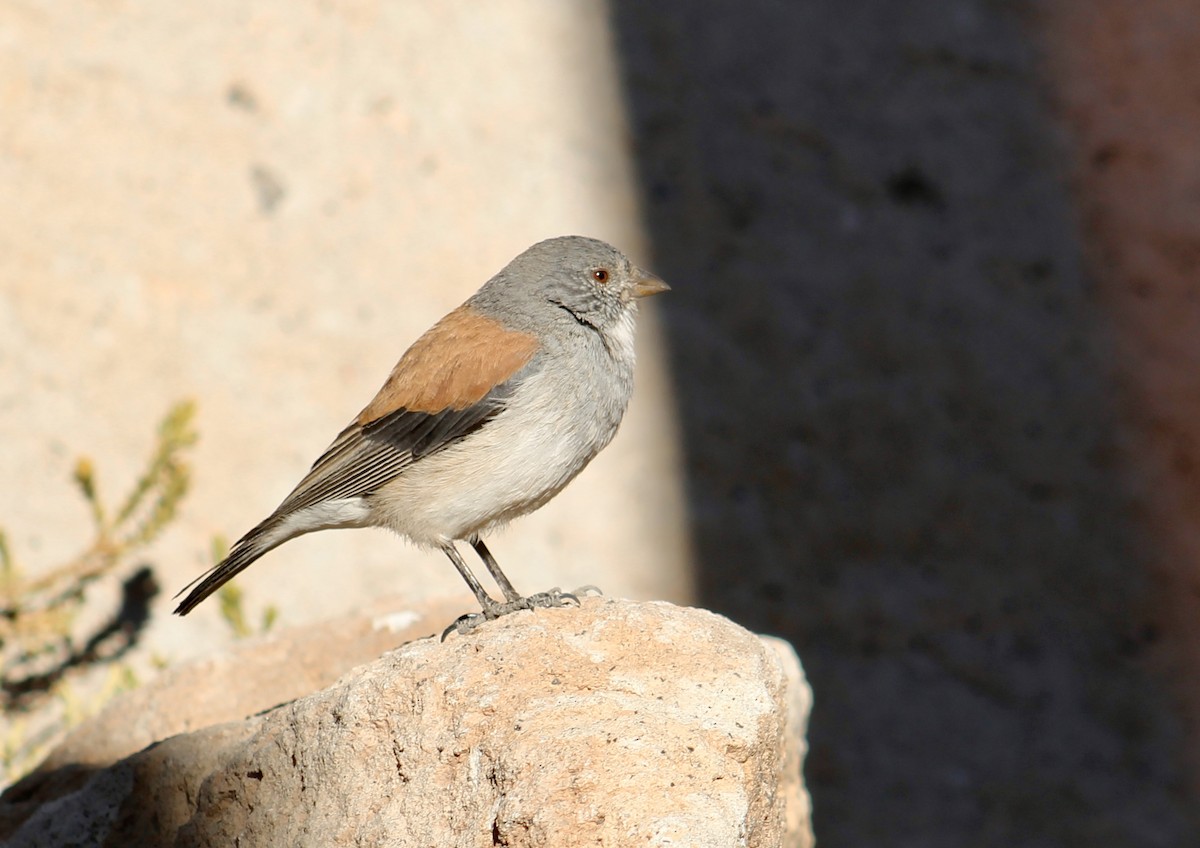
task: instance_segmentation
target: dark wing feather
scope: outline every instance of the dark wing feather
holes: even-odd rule
[[[514,379],[496,387],[479,401],[464,409],[429,413],[399,409],[364,425],[356,423],[345,429],[314,465],[309,473],[271,516],[240,539],[224,560],[184,588],[179,594],[192,590],[174,611],[183,616],[254,561],[290,537],[276,537],[271,534],[288,515],[323,501],[369,495],[401,473],[413,461],[447,447],[483,426],[502,411],[514,387]]]
[[[535,335],[507,328],[502,322],[481,314],[468,303],[450,313],[413,344],[397,363],[380,391],[350,426],[342,431],[296,488],[273,513],[235,544],[227,557],[183,590],[191,591],[175,611],[183,615],[265,553],[295,536],[320,528],[320,522],[289,524],[289,517],[302,510],[332,500],[367,497],[403,473],[409,465],[466,437],[502,412],[519,382],[529,373],[540,346]]]
[[[309,473],[275,512],[279,515],[290,513],[324,501],[369,495],[396,477],[414,461],[443,449],[465,437],[498,415],[503,409],[514,388],[515,378],[496,387],[479,401],[464,409],[430,413],[399,409],[364,425],[354,424],[346,428],[315,463]]]

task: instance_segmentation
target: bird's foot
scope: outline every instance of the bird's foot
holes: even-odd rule
[[[467,613],[454,620],[441,634],[440,641],[444,642],[451,632],[456,632],[460,635],[464,635],[468,633],[484,621],[487,620],[483,614],[479,613]]]
[[[571,605],[580,606],[579,597],[574,593],[564,592],[556,587],[545,592],[537,593],[519,600],[513,603],[525,604],[524,608],[528,609],[541,608],[556,608]]]
[[[464,614],[449,625],[440,637],[443,642],[452,631],[464,636],[485,621],[490,621],[520,610],[547,609],[558,608],[571,605],[580,606],[579,596],[593,591],[599,594],[600,590],[594,586],[585,586],[573,593],[565,592],[556,587],[545,592],[537,593],[502,603],[493,603],[484,607],[481,612]]]

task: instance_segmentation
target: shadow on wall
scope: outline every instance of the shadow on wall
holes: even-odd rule
[[[1172,753],[1179,735],[1163,696],[1138,663],[1149,628],[1137,616],[1141,560],[1132,540],[1129,499],[1119,472],[1106,347],[1035,73],[1037,56],[1011,8],[989,1],[751,3],[612,0],[655,268],[676,288],[661,306],[681,407],[700,602],[754,629],[788,637],[802,656],[816,695],[807,771],[822,846],[1199,845]]]

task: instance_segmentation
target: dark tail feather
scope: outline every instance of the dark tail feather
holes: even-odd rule
[[[279,518],[272,516],[254,528],[238,541],[225,559],[184,587],[175,597],[191,590],[173,612],[183,617],[227,582],[262,556],[295,535],[279,533]]]

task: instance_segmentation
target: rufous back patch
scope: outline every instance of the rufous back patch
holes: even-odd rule
[[[509,330],[497,321],[487,317],[464,305],[451,312],[423,335],[405,352],[376,396],[358,416],[357,421],[361,426],[400,409],[430,413],[464,409],[479,401],[498,385],[506,381],[529,362],[539,347],[536,337],[526,333]]]

